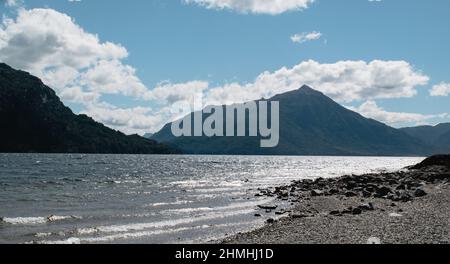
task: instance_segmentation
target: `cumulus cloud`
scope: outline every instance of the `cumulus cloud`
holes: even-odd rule
[[[292,11],[301,10],[306,8],[315,1],[313,0],[184,0],[184,2],[189,3],[197,4],[201,6],[205,7],[209,9],[216,9],[221,10],[225,9],[232,10],[242,13],[267,14],[273,15],[277,15],[288,11]]]
[[[165,103],[172,104],[181,101],[191,101],[195,97],[200,97],[205,93],[207,88],[209,87],[209,83],[205,81],[193,81],[184,83],[174,84],[168,82],[164,82],[160,84],[149,93],[149,97],[153,100],[164,101]]]
[[[360,61],[341,61],[330,64],[322,64],[313,60],[299,63],[291,68],[284,67],[273,72],[264,72],[257,77],[254,82],[245,84],[233,83],[209,89],[207,95],[209,101],[224,103],[232,103],[270,97],[276,94],[294,90],[306,84],[326,94],[336,100],[342,102],[348,102],[359,100],[411,97],[417,95],[417,87],[428,83],[429,77],[416,70],[412,65],[405,61],[385,61],[375,60],[370,62]]]
[[[107,104],[98,104],[89,106],[82,113],[87,115],[100,122],[114,129],[119,130],[127,134],[141,134],[147,132],[154,126],[163,122],[158,115],[152,115],[152,109],[148,107],[120,108]]]
[[[179,116],[179,112],[173,111],[173,104],[203,96],[205,104],[229,104],[270,97],[276,94],[294,90],[306,84],[341,102],[349,102],[357,100],[373,100],[383,98],[411,97],[416,95],[418,86],[427,84],[429,78],[405,61],[340,61],[326,65],[312,60],[302,62],[292,67],[286,67],[273,71],[262,72],[250,83],[229,83],[219,86],[211,86],[209,82],[204,80],[196,80],[180,83],[162,82],[150,91],[138,77],[134,68],[122,62],[128,55],[127,49],[119,44],[106,41],[101,41],[97,35],[85,31],[69,16],[51,9],[19,9],[16,19],[4,18],[0,30],[0,60],[17,68],[27,70],[41,78],[46,84],[55,89],[60,97],[66,102],[74,102],[84,105],[84,112],[98,121],[127,133],[136,133],[153,132],[169,121]],[[122,108],[101,101],[102,94],[117,94],[138,99],[151,101],[158,108],[141,107]],[[301,1],[265,1],[265,6],[279,2],[278,8],[287,4]],[[238,6],[238,2],[223,0],[223,9]],[[249,9],[257,1],[243,1],[242,6],[249,12],[255,12]],[[305,7],[312,1],[303,1]]]
[[[6,62],[14,67],[29,71],[41,78],[59,92],[71,87],[89,87],[90,92],[101,93],[122,94],[139,98],[143,98],[148,90],[136,75],[135,69],[128,65],[124,64],[120,61],[128,56],[127,50],[122,45],[109,42],[101,42],[98,36],[87,32],[77,25],[71,17],[51,9],[19,9],[17,19],[4,18],[0,31],[0,60]]]
[[[97,120],[125,132],[145,132],[162,121],[155,125],[157,119],[151,118],[149,114],[151,109],[143,108],[120,109],[100,101],[103,94],[119,94],[139,99],[146,100],[151,97],[150,91],[136,75],[136,69],[122,62],[128,55],[128,51],[122,45],[106,41],[102,42],[97,35],[84,31],[70,16],[51,9],[34,9],[28,10],[20,8],[15,19],[4,17],[0,29],[0,60],[16,68],[28,71],[39,77],[48,85],[57,91],[58,95],[66,102],[72,102],[84,105],[86,113],[90,114]]]
[[[450,84],[446,83],[441,83],[437,85],[434,85],[432,88],[429,92],[431,96],[448,96],[450,93]]]
[[[438,119],[447,118],[448,116],[446,113],[433,115],[425,115],[416,113],[394,112],[389,112],[377,105],[375,101],[370,100],[365,102],[358,107],[348,107],[349,109],[357,112],[368,118],[371,118],[390,125],[393,126],[401,126],[405,124],[413,124],[415,125],[428,123],[427,122],[432,119]]]

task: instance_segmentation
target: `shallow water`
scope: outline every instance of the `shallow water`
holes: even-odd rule
[[[0,154],[0,243],[199,243],[222,238],[228,234],[246,231],[262,225],[265,219],[275,216],[261,212],[266,217],[258,218],[254,217],[259,205],[274,202],[267,198],[254,196],[258,188],[287,184],[293,180],[322,177],[335,177],[343,175],[396,170],[420,162],[422,158],[362,157],[275,157],[235,156],[172,156],[130,155]]]

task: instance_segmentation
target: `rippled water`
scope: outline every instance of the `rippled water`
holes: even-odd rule
[[[254,196],[257,188],[282,185],[298,179],[324,177],[333,177],[350,174],[396,170],[419,162],[422,158],[342,157],[265,157],[243,156],[160,156],[138,155],[61,155],[25,154],[0,154],[0,243],[26,243],[30,242],[47,243],[199,243],[221,238],[228,234],[244,231],[260,226],[272,214],[262,218],[253,217],[258,210],[257,205],[274,202],[269,199]]]

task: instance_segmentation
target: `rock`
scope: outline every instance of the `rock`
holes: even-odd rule
[[[363,211],[373,211],[374,209],[374,207],[372,203],[366,203],[368,204],[364,204],[358,207],[360,209]]]
[[[402,195],[401,193],[400,200],[400,201],[404,202],[408,202],[412,200],[411,194],[410,196],[408,193],[403,193]]]
[[[416,189],[414,193],[414,196],[417,197],[422,197],[427,195],[427,194],[424,190],[420,189]]]
[[[310,217],[310,215],[302,214],[293,214],[292,213],[291,218],[297,219],[301,218],[305,218]]]
[[[353,207],[350,207],[348,208],[341,212],[344,214],[352,214],[353,210]]]
[[[396,189],[397,190],[406,190],[406,186],[403,184],[401,184],[397,186]]]
[[[357,194],[353,192],[349,191],[345,193],[345,196],[348,197],[353,197],[357,196]]]
[[[275,223],[275,220],[271,218],[270,218],[266,220],[266,223],[271,224]]]
[[[276,210],[275,215],[282,215],[286,213],[285,211],[277,211]]]
[[[288,197],[289,196],[289,192],[287,191],[283,191],[279,194],[283,197]]]
[[[377,196],[382,197],[383,197],[391,193],[393,193],[391,189],[385,186],[381,186],[383,187],[378,188],[376,191]]]
[[[341,212],[336,210],[337,211],[332,211],[328,214],[336,216],[341,215],[342,215]]]
[[[410,168],[413,169],[418,170],[434,166],[440,166],[450,168],[450,155],[438,155],[430,157],[429,157],[419,164],[416,165]]]
[[[335,189],[330,189],[327,194],[330,195],[334,195],[339,193],[339,190]]]
[[[253,216],[257,217],[261,217],[263,215],[259,214],[256,214]]]
[[[352,210],[352,214],[355,215],[360,215],[362,212],[363,211],[359,208],[355,208]]]
[[[261,209],[268,210],[273,210],[277,209],[278,206],[276,205],[259,205],[257,206]]]
[[[318,196],[322,196],[323,194],[323,192],[319,190],[312,190],[311,192],[311,196],[315,197]]]
[[[346,187],[349,191],[350,190],[356,187],[357,186],[356,182],[352,180],[353,181],[348,181],[346,185]]]
[[[373,193],[377,190],[372,186],[368,186],[364,188],[364,191],[366,191],[370,193]]]
[[[363,197],[368,198],[372,196],[372,193],[365,190],[364,189],[362,193]]]

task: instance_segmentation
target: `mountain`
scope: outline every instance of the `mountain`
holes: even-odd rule
[[[120,153],[135,154],[177,153],[174,149],[145,138],[136,135],[128,136],[104,126],[85,115],[76,115],[62,103],[53,90],[45,85],[37,78],[25,72],[16,70],[5,64],[0,63],[0,152],[10,152],[69,153]]]
[[[260,148],[260,137],[174,137],[171,132],[171,124],[167,124],[162,130],[155,134],[152,138],[178,148],[187,153],[198,154],[235,154],[258,155],[356,155],[360,156],[373,155],[400,156],[429,155],[435,150],[421,141],[401,131],[374,120],[366,118],[342,106],[323,94],[307,86],[300,87],[300,89],[275,96],[267,101],[279,101],[280,109],[280,138],[279,145],[274,148]]]
[[[432,145],[439,149],[443,153],[450,153],[450,123],[443,123],[435,126],[423,126],[403,128],[399,129],[406,133],[413,137],[417,138],[430,145]]]
[[[149,139],[154,135],[151,133],[146,133],[142,136],[145,138]]]

